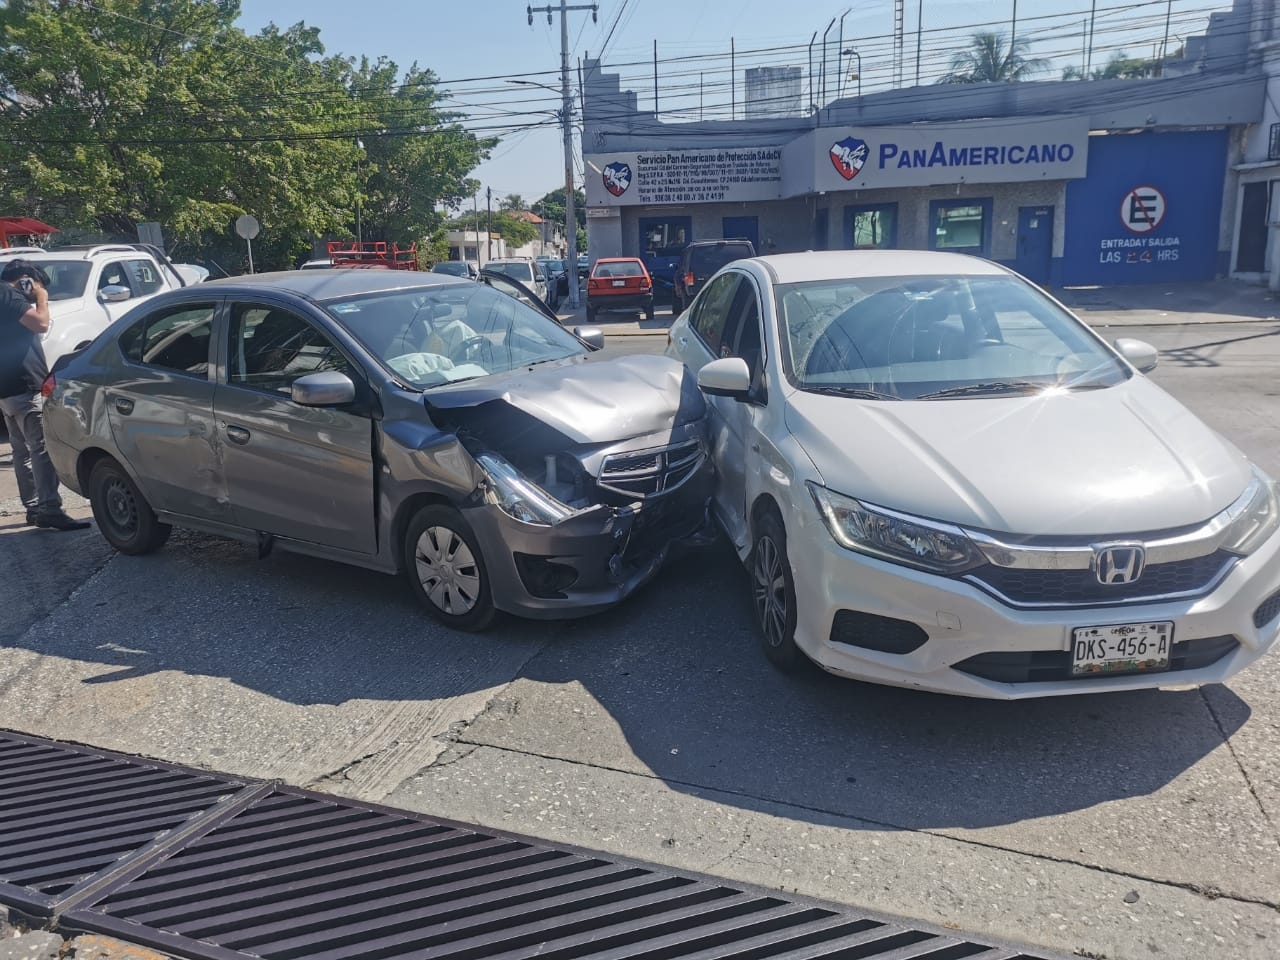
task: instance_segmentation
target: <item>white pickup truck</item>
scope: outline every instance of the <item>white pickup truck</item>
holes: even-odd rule
[[[158,247],[145,244],[103,244],[91,246],[70,246],[50,250],[34,247],[0,247],[0,267],[9,260],[20,258],[36,263],[50,276],[49,295],[52,326],[43,339],[43,349],[50,369],[58,358],[95,337],[134,305],[163,291],[201,282],[208,277],[208,270],[197,265],[172,263]]]

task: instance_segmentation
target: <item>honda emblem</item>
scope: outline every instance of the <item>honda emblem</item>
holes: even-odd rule
[[[1094,558],[1094,568],[1098,581],[1104,585],[1130,584],[1138,580],[1142,575],[1145,565],[1145,549],[1141,543],[1127,543],[1095,547]]]

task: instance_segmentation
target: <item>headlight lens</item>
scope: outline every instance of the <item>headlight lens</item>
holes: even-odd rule
[[[1229,526],[1223,543],[1225,549],[1243,555],[1249,555],[1271,536],[1280,524],[1280,506],[1277,502],[1277,491],[1275,482],[1255,468],[1255,479],[1243,496],[1226,511]]]
[[[551,495],[523,475],[504,459],[492,453],[483,453],[474,457],[485,473],[484,496],[486,502],[496,505],[511,517],[526,523],[549,525],[559,522],[573,514],[574,510]]]
[[[885,560],[940,574],[954,575],[986,563],[985,559],[960,528],[870,507],[809,481],[808,488],[832,537],[843,547]]]

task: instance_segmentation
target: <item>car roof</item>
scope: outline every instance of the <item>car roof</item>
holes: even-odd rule
[[[643,265],[643,261],[637,257],[621,257],[603,258],[603,257],[596,260],[596,264],[605,263],[611,263],[634,262]]]
[[[316,300],[325,300],[424,287],[459,283],[460,277],[423,271],[340,269],[304,271],[298,270],[246,275],[207,281],[187,289],[195,291],[213,291],[218,294],[243,293],[259,293],[272,290],[290,293]]]
[[[814,251],[757,257],[745,262],[757,262],[766,267],[777,283],[787,283],[848,278],[951,275],[968,276],[1003,276],[1009,273],[1003,267],[982,258],[961,254],[929,251],[869,250],[847,250],[843,251]]]

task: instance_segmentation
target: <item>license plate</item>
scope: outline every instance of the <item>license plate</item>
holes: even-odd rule
[[[1075,628],[1072,635],[1072,675],[1077,676],[1157,671],[1168,669],[1174,622],[1163,621]]]
[[[612,287],[617,288],[622,288],[626,286],[626,280],[612,280]]]

